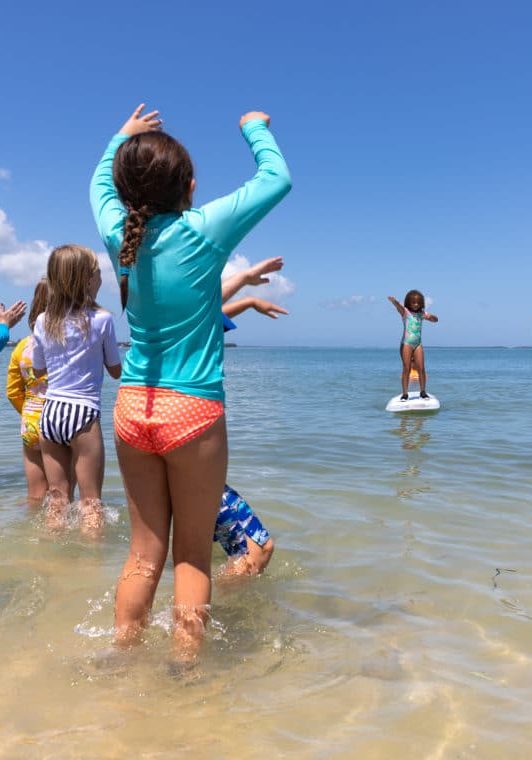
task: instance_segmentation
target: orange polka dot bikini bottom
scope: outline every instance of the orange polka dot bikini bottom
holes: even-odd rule
[[[182,446],[202,434],[224,414],[224,404],[220,401],[211,400],[189,395],[170,389],[152,387],[120,386],[114,410],[114,424],[117,435],[126,443],[136,448],[150,453],[162,455],[177,447]]]

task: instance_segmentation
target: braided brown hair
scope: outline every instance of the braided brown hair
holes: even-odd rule
[[[168,134],[158,131],[151,131],[132,136],[119,146],[115,156],[113,166],[113,179],[118,192],[128,211],[124,226],[124,238],[119,254],[121,271],[120,284],[122,306],[125,310],[128,294],[128,268],[135,263],[138,249],[141,244],[148,220],[152,215],[172,212],[180,214],[191,206],[191,185],[193,178],[193,166],[189,154],[183,146]]]
[[[120,292],[122,309],[124,310],[127,304],[128,294],[128,273],[122,270],[129,269],[136,261],[137,251],[142,241],[147,221],[149,217],[149,208],[145,205],[138,210],[130,208],[124,223],[124,235],[122,245],[119,254],[119,260],[121,269],[120,282]]]

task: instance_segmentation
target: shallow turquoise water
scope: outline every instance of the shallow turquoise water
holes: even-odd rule
[[[229,482],[247,497],[275,535],[277,549],[266,576],[237,588],[216,588],[213,601],[213,622],[200,670],[176,679],[168,670],[171,575],[164,574],[146,646],[117,670],[96,658],[110,643],[114,583],[127,549],[127,517],[112,444],[111,411],[116,385],[106,380],[102,418],[109,451],[104,495],[109,508],[106,535],[98,545],[81,539],[74,529],[59,540],[46,535],[39,515],[26,509],[16,416],[3,398],[0,404],[1,459],[0,464],[0,645],[9,655],[0,687],[0,703],[4,716],[2,743],[6,758],[179,757],[193,750],[197,758],[233,757],[237,740],[249,757],[478,758],[528,758],[532,733],[528,722],[532,703],[531,469],[532,417],[530,410],[531,349],[428,349],[429,390],[443,402],[441,412],[428,416],[386,414],[385,403],[399,391],[400,361],[396,350],[239,349],[227,350],[226,373],[231,456]],[[0,358],[0,374],[6,369],[7,351]]]

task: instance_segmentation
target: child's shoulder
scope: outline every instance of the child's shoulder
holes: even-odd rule
[[[113,319],[111,312],[99,306],[94,306],[90,311],[91,319],[99,323],[104,323]]]
[[[15,359],[21,355],[28,345],[28,344],[32,339],[32,335],[27,335],[18,341],[13,350],[11,354],[11,358]]]
[[[92,309],[90,313],[91,315],[91,321],[94,328],[98,330],[102,330],[106,328],[109,324],[113,323],[113,317],[112,313],[105,309],[101,307],[97,306]]]
[[[45,312],[41,312],[37,317],[34,324],[33,333],[38,333],[42,332],[44,328]]]

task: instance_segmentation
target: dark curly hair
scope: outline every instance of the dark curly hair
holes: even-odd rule
[[[409,311],[413,311],[411,304],[413,298],[417,296],[421,299],[421,311],[425,310],[425,299],[423,294],[418,290],[411,290],[407,292],[404,301],[404,305]]]

